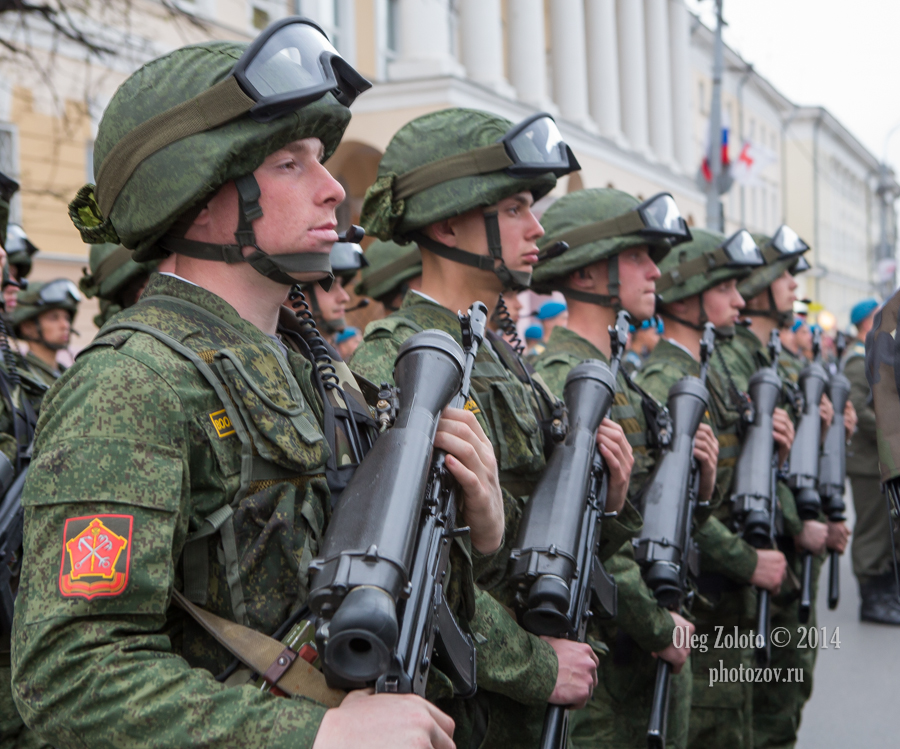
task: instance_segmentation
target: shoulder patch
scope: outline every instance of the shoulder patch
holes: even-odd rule
[[[124,591],[128,583],[132,542],[133,515],[101,514],[66,519],[63,532],[62,555],[59,583],[60,593],[65,597],[83,597],[89,600],[101,596],[117,596]]]
[[[210,420],[214,427],[219,438],[223,439],[228,436],[235,434],[235,429],[230,419],[227,414],[225,408],[209,414]]]
[[[473,398],[469,397],[463,407],[464,409],[473,413],[474,414],[478,414],[482,412]]]

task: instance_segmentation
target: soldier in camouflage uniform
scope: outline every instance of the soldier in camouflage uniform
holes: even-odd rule
[[[729,632],[736,626],[746,633],[752,625],[755,605],[752,585],[776,591],[780,585],[785,571],[785,555],[773,550],[756,550],[741,539],[734,539],[730,557],[722,562],[700,544],[700,575],[697,581],[698,594],[692,610],[698,634],[708,638],[708,650],[692,651],[693,678],[688,746],[694,747],[724,746],[752,748],[752,685],[736,683],[710,685],[710,670],[723,662],[726,668],[750,666],[751,650],[739,648],[721,649],[713,647],[717,625]],[[694,229],[692,242],[677,247],[660,263],[661,279],[657,282],[666,334],[636,376],[636,381],[658,400],[666,401],[669,389],[683,376],[699,374],[699,346],[704,324],[711,321],[722,335],[729,333],[744,303],[736,289],[736,281],[749,273],[748,262],[758,261],[758,250],[744,231],[729,239],[716,232]],[[731,399],[728,384],[710,368],[706,384],[711,396],[709,415],[719,443],[716,498],[712,511],[719,525],[730,523],[730,503],[721,501],[728,497],[740,446],[736,428],[741,414]],[[724,248],[736,247],[731,256]]]
[[[318,284],[309,284],[304,289],[317,326],[324,334],[329,344],[333,344],[336,335],[347,327],[345,315],[350,296],[344,287],[353,280],[360,270],[369,264],[358,243],[336,242],[330,256],[334,281],[327,291]],[[329,353],[337,353],[333,347]]]
[[[98,184],[83,187],[69,208],[86,242],[122,242],[139,264],[175,252],[175,275],[155,275],[139,302],[118,315],[61,378],[44,410],[25,494],[25,558],[13,639],[13,689],[19,710],[28,724],[60,747],[427,747],[450,749],[454,722],[435,707],[415,696],[352,693],[333,709],[312,698],[283,699],[242,682],[229,652],[173,600],[268,634],[304,615],[311,559],[318,553],[331,513],[332,458],[341,445],[323,427],[331,406],[302,328],[283,302],[289,285],[326,277],[342,189],[321,164],[336,148],[350,117],[347,106],[367,84],[327,46],[323,34],[303,20],[287,19],[265,31],[272,54],[256,58],[260,46],[218,41],[181,48],[144,66],[119,87],[100,123],[94,155]],[[502,501],[492,452],[474,417],[459,409],[444,413],[434,445],[449,451],[448,468],[464,488],[462,521],[473,529],[454,559],[453,575],[462,585],[472,549],[491,555],[503,537]],[[272,85],[319,83],[281,96],[272,112],[268,97],[246,95],[236,76],[241,69]],[[339,368],[337,394],[366,424],[366,403],[348,370]],[[279,67],[309,60],[312,66],[278,78]],[[340,78],[328,77],[327,59],[340,66]],[[453,598],[472,597],[458,584]],[[248,110],[262,108],[262,123]]]
[[[504,290],[526,287],[538,254],[536,242],[544,234],[530,206],[555,186],[554,172],[517,174],[508,162],[481,167],[467,154],[495,149],[513,126],[508,120],[477,110],[450,109],[423,116],[406,125],[395,135],[382,158],[376,182],[367,194],[360,219],[369,234],[403,243],[413,238],[421,249],[423,270],[421,292],[409,291],[398,311],[370,325],[350,364],[373,382],[390,381],[393,361],[402,342],[425,327],[443,330],[460,340],[456,312],[482,300],[492,312]],[[492,617],[494,631],[506,641],[505,678],[483,678],[485,653],[478,652],[479,693],[474,699],[472,737],[457,737],[458,746],[537,746],[546,703],[584,705],[595,683],[597,658],[588,645],[527,634],[506,615]],[[472,398],[467,406],[481,422],[496,451],[506,508],[506,553],[514,546],[523,505],[544,467],[549,438],[542,434],[542,422],[549,426],[559,402],[524,365],[514,349],[493,333],[479,350],[472,378]],[[607,420],[601,428],[600,449],[611,465],[610,510],[624,502],[632,454],[621,428]],[[635,513],[629,505],[618,522],[603,523],[608,554],[637,529]],[[513,602],[505,585],[506,557],[502,557],[478,582],[508,603]],[[472,627],[478,635],[495,636],[479,626],[477,612]],[[481,593],[477,609],[494,599]],[[559,174],[571,170],[564,162]]]
[[[758,369],[771,364],[766,345],[772,330],[790,322],[797,284],[793,276],[809,267],[802,256],[809,247],[792,233],[782,235],[791,238],[785,252],[776,248],[770,236],[753,235],[761,249],[765,263],[738,284],[739,291],[748,300],[744,314],[750,318],[750,327],[738,326],[731,342],[721,346],[713,365],[737,392],[746,392],[750,376]],[[786,648],[772,648],[771,666],[803,668],[804,682],[762,684],[753,686],[753,710],[754,742],[757,747],[793,746],[803,704],[810,695],[815,649],[796,649],[797,637]],[[791,573],[780,594],[772,599],[772,628],[783,627],[796,634],[798,625],[799,577],[801,573],[801,550],[806,549],[820,555],[829,536],[829,526],[833,526],[836,540],[842,535],[842,524],[824,524],[824,515],[818,520],[800,520],[792,493],[782,481],[777,486],[781,520],[776,530],[778,546],[785,553]],[[778,372],[785,384],[784,411],[793,421],[796,417],[791,401],[805,360],[782,349]],[[824,430],[830,423],[833,409],[826,395],[820,405]],[[818,556],[814,562],[814,587],[821,567],[822,557]],[[809,626],[815,626],[815,592]],[[788,455],[783,449],[779,456],[784,461]],[[849,434],[854,426],[848,422]]]
[[[545,350],[537,358],[534,367],[555,394],[561,397],[568,372],[584,360],[597,359],[607,363],[610,351],[609,326],[614,325],[617,310],[623,308],[637,321],[653,316],[655,303],[655,279],[660,276],[656,263],[669,252],[670,244],[689,235],[636,227],[631,233],[622,233],[621,223],[638,212],[639,204],[633,197],[614,189],[585,189],[565,195],[546,211],[541,220],[547,233],[540,243],[544,248],[563,240],[570,248],[559,256],[542,260],[535,269],[533,287],[542,293],[560,291],[568,300],[569,326],[553,328]],[[662,609],[643,581],[630,544],[625,544],[605,565],[616,581],[618,592],[618,618],[593,630],[592,635],[607,643],[612,656],[602,660],[599,670],[599,685],[586,709],[570,716],[570,742],[577,747],[645,747],[656,667],[652,652],[672,663],[676,675],[671,683],[667,743],[675,748],[686,746],[690,700],[690,666],[685,667],[691,647],[676,647],[672,641],[675,625],[691,633],[694,626],[678,614]],[[656,453],[654,431],[648,428],[645,412],[661,416],[659,404],[638,390],[620,367],[617,383],[618,387],[610,417],[622,426],[636,455],[628,494],[634,499],[648,478]],[[705,424],[699,432],[696,455],[705,468],[707,502],[714,487],[717,446],[712,430]]]
[[[11,315],[15,335],[27,344],[29,350],[22,361],[23,368],[48,386],[52,386],[66,368],[56,361],[57,353],[68,348],[72,331],[72,324],[77,313],[81,295],[76,286],[68,279],[58,279],[47,283],[32,283],[25,289],[18,292],[16,306]]]
[[[869,298],[858,303],[851,309],[851,323],[856,327],[857,335],[848,347],[841,364],[844,373],[851,383],[850,397],[858,416],[858,429],[848,450],[847,472],[851,483],[855,515],[851,552],[854,572],[859,584],[861,601],[860,619],[864,621],[900,625],[900,601],[897,597],[893,569],[893,552],[890,517],[885,510],[884,496],[881,491],[875,418],[870,389],[865,370],[865,339],[872,326],[874,316],[879,306],[876,300]]]
[[[355,295],[369,297],[382,304],[386,314],[398,310],[407,292],[411,289],[419,289],[421,285],[422,264],[420,251],[415,243],[401,245],[391,241],[376,240],[366,248],[365,255],[369,265],[361,270],[361,279],[354,289]]]

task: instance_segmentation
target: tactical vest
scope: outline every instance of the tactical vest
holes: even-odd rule
[[[313,368],[308,359],[293,351],[287,358],[274,341],[270,345],[251,338],[199,305],[170,296],[154,295],[121,313],[82,354],[100,347],[120,347],[135,333],[147,334],[192,364],[217,398],[220,406],[191,427],[210,443],[212,455],[200,454],[199,460],[214,459],[226,481],[221,493],[229,500],[205,515],[193,501],[191,510],[204,516],[185,540],[180,564],[185,598],[208,611],[257,630],[270,631],[271,622],[295,618],[305,602],[308,589],[308,566],[318,551],[330,509],[319,500],[327,494],[325,473],[332,452],[318,425],[320,404],[304,395],[298,381],[311,378]],[[218,674],[232,658],[191,620],[185,619],[181,650],[190,663]],[[309,534],[298,534],[293,518],[300,513],[309,527]]]

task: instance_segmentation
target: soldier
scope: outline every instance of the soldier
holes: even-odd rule
[[[515,126],[501,117],[475,110],[449,109],[419,117],[398,130],[381,159],[376,183],[368,190],[360,218],[369,234],[399,242],[415,240],[422,252],[422,291],[409,291],[398,311],[367,326],[364,339],[350,364],[373,382],[390,381],[394,358],[402,342],[421,329],[436,328],[460,338],[456,314],[478,300],[486,304],[490,313],[499,304],[502,292],[527,287],[538,253],[536,242],[544,233],[530,207],[554,187],[557,176],[579,168],[549,115],[536,115]],[[478,612],[494,599],[481,593],[472,630],[490,638],[478,652],[479,691],[469,708],[473,713],[470,737],[459,733],[455,738],[460,746],[496,745],[537,746],[546,703],[583,706],[596,683],[597,658],[588,645],[527,634],[504,612],[483,616]],[[524,367],[515,350],[493,333],[479,350],[472,378],[472,398],[467,406],[482,423],[497,455],[507,518],[505,552],[514,545],[522,507],[544,467],[549,438],[542,435],[542,421],[550,430],[561,417],[558,400]],[[609,509],[616,510],[624,503],[632,454],[620,427],[607,420],[600,428],[599,448],[610,466]],[[498,563],[479,578],[480,584],[511,604],[509,592],[502,584],[506,576],[506,557],[500,554]],[[619,522],[603,523],[608,547],[617,548],[627,535],[611,536],[619,531],[636,532],[635,513],[629,505]],[[485,651],[492,636],[503,638],[506,647],[497,655]]]
[[[355,295],[369,297],[382,304],[386,314],[398,310],[406,293],[411,289],[419,289],[421,285],[422,264],[420,251],[415,243],[400,245],[392,241],[376,240],[367,247],[365,254],[368,265],[362,268],[361,279],[354,289]]]
[[[858,428],[848,449],[847,472],[851,483],[855,515],[851,553],[854,573],[859,583],[861,603],[859,620],[889,624],[900,625],[900,601],[897,597],[893,568],[892,539],[889,516],[886,512],[881,486],[874,410],[865,370],[865,340],[879,305],[875,299],[870,298],[857,303],[851,310],[851,322],[856,328],[857,334],[845,353],[842,365],[844,373],[852,384],[850,397],[858,416]]]
[[[304,288],[317,326],[323,332],[329,344],[333,344],[336,336],[347,327],[345,315],[350,298],[346,286],[368,262],[359,244],[347,242],[336,242],[330,255],[334,280],[327,292],[320,284],[310,284]],[[336,353],[332,348],[331,353]]]
[[[773,236],[757,235],[753,238],[761,248],[765,263],[739,284],[738,290],[748,300],[744,313],[750,320],[750,327],[738,326],[731,343],[721,347],[714,364],[736,392],[746,392],[749,377],[759,368],[770,364],[765,344],[773,330],[792,320],[797,286],[794,276],[810,267],[802,255],[810,248],[789,227],[783,226]],[[772,650],[772,667],[803,668],[804,681],[753,686],[753,714],[754,740],[757,747],[792,745],[796,738],[802,706],[810,695],[815,649],[797,649],[797,638],[793,638],[789,646]],[[802,551],[809,551],[818,555],[814,563],[814,581],[817,579],[826,542],[842,551],[846,541],[846,525],[835,523],[824,523],[825,518],[801,521],[791,492],[783,482],[778,483],[778,496],[782,519],[778,532],[778,546],[787,556],[793,582],[802,574]],[[793,634],[800,625],[798,617],[799,584],[790,584],[773,601],[772,628],[785,627]],[[779,372],[786,389],[785,405],[790,406],[805,360],[783,350],[779,362]],[[820,409],[824,433],[831,421],[833,410],[827,396],[823,396]],[[815,626],[815,591],[810,626]],[[848,422],[848,434],[854,427]]]
[[[554,300],[546,302],[542,304],[535,316],[539,322],[543,329],[543,341],[549,341],[554,329],[559,326],[566,328],[568,321],[568,312],[566,304]]]
[[[17,338],[27,343],[28,351],[24,358],[24,367],[34,376],[42,381],[49,387],[60,377],[65,367],[57,362],[58,353],[68,348],[72,332],[72,325],[82,296],[74,283],[67,279],[58,279],[47,283],[30,283],[27,289],[18,292],[16,306],[12,314],[13,329]]]
[[[150,274],[156,270],[161,262],[165,262],[165,269],[169,271],[174,267],[174,255],[162,261],[154,260],[143,263],[136,263],[132,258],[132,252],[121,245],[109,243],[92,245],[89,257],[89,268],[83,268],[83,276],[79,281],[79,287],[87,298],[98,297],[100,311],[93,320],[98,329],[104,326],[114,314],[130,307],[137,302],[150,279]]]
[[[744,303],[735,284],[760,262],[759,251],[747,232],[741,231],[729,238],[716,232],[694,229],[692,242],[676,247],[660,264],[661,277],[656,286],[661,300],[658,310],[665,324],[666,337],[660,340],[635,380],[659,401],[665,400],[672,385],[685,375],[698,376],[700,338],[705,322],[711,322],[722,337],[732,332]],[[692,608],[698,634],[712,644],[719,626],[730,632],[736,627],[746,634],[753,625],[754,605],[751,585],[776,592],[781,585],[786,565],[784,554],[776,550],[756,550],[740,539],[727,563],[713,557],[701,543],[699,595]],[[710,669],[750,666],[752,651],[736,644],[731,648],[713,648],[692,652],[693,677],[688,745],[692,747],[724,746],[752,748],[752,684],[744,683],[710,684]],[[730,488],[740,444],[737,431],[741,412],[731,398],[729,384],[710,368],[706,384],[712,398],[709,411],[719,444],[717,471],[718,501],[712,512],[723,525],[731,524]],[[776,422],[774,436],[782,450],[787,450],[794,435],[786,418]]]
[[[175,253],[175,273],[154,275],[139,302],[115,317],[58,382],[42,424],[25,493],[24,576],[17,603],[12,662],[15,698],[26,722],[58,746],[125,747],[452,747],[453,720],[417,696],[352,693],[333,709],[311,698],[283,699],[241,682],[228,648],[176,605],[200,607],[227,620],[268,634],[304,616],[311,560],[318,552],[331,513],[330,462],[339,445],[324,427],[333,405],[322,398],[322,378],[291,310],[281,307],[291,284],[327,278],[342,188],[321,164],[336,148],[350,117],[348,106],[369,84],[338,56],[319,29],[304,19],[287,18],[268,28],[254,43],[208,42],[176,50],[142,67],[119,87],[101,121],[94,154],[98,184],[82,187],[69,209],[86,242],[118,242],[134,249],[138,264]],[[449,452],[447,467],[460,483],[472,548],[489,556],[503,537],[502,503],[493,455],[473,416],[457,409],[443,414],[435,445]],[[344,368],[341,397],[357,400],[357,388]]]

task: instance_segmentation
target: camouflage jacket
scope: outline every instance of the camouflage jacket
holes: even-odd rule
[[[51,387],[66,369],[62,364],[55,370],[47,365],[44,361],[38,358],[33,352],[29,351],[21,361],[25,364],[23,368],[34,378],[44,383],[47,387]]]
[[[176,278],[157,275],[139,304],[119,316],[62,376],[43,405],[30,475],[23,498],[25,510],[24,562],[13,637],[13,680],[17,705],[26,722],[59,745],[102,747],[163,747],[197,745],[216,747],[309,747],[326,708],[311,701],[277,698],[250,687],[227,688],[210,678],[230,664],[231,656],[171,602],[174,587],[216,614],[269,633],[306,600],[309,562],[317,553],[331,509],[324,468],[330,451],[320,429],[322,414],[308,358],[291,350],[288,354],[219,297]],[[197,531],[218,523],[219,533],[203,538]],[[124,320],[144,330],[115,328]]]
[[[858,418],[858,428],[852,439],[847,456],[847,474],[853,476],[880,477],[874,406],[871,399],[871,391],[865,373],[865,343],[856,339],[848,348],[842,364],[844,373],[851,383],[850,399],[856,410]]]
[[[757,553],[752,547],[727,528],[731,512],[730,503],[720,500],[728,496],[739,449],[739,442],[735,432],[739,415],[730,405],[724,383],[714,369],[709,367],[706,385],[710,395],[709,422],[719,442],[719,457],[717,469],[716,493],[719,499],[714,499],[713,516],[701,528],[699,538],[694,534],[701,551],[701,572],[725,576],[735,583],[747,585],[756,567]],[[699,376],[699,363],[685,350],[664,339],[658,343],[637,375],[636,381],[659,401],[666,401],[671,387],[685,375]],[[704,538],[705,533],[715,537],[717,542]]]
[[[534,394],[509,370],[515,363],[501,358],[502,351],[486,340],[479,349],[472,377],[472,410],[494,447],[504,495],[506,526],[503,550],[496,565],[477,581],[481,587],[494,589],[498,596],[509,602],[508,592],[503,585],[509,553],[514,545],[524,503],[545,465],[544,452]],[[490,614],[506,647],[494,656],[488,650],[490,640],[481,645],[478,652],[479,687],[504,694],[519,702],[546,702],[555,684],[557,664],[555,655],[546,643],[522,630],[508,614],[504,618]],[[375,383],[392,382],[392,370],[397,351],[406,339],[423,329],[437,329],[446,332],[462,343],[459,323],[454,313],[412,290],[406,296],[400,309],[384,319],[370,323],[351,361],[353,370]],[[630,506],[623,514],[622,520],[604,524],[604,550],[608,556],[640,527],[638,515]],[[482,661],[489,663],[495,656],[499,665],[506,663],[507,679],[488,678]],[[493,609],[497,602],[490,603],[490,596],[479,594],[476,598],[476,615],[471,627],[478,633],[482,607]],[[531,659],[527,668],[520,660]]]
[[[605,565],[615,579],[618,587],[619,609],[616,624],[646,652],[655,652],[671,644],[674,624],[669,612],[659,607],[653,594],[644,582],[631,545],[626,543]],[[621,425],[634,451],[635,459],[629,491],[629,495],[636,503],[655,463],[658,453],[647,445],[651,442],[641,396],[629,387],[620,369],[617,379],[617,391],[609,417]],[[608,363],[606,356],[591,343],[573,331],[557,326],[552,333],[546,351],[537,361],[536,368],[556,396],[561,397],[567,375],[572,368],[585,359],[596,359]],[[692,533],[695,540],[712,565],[725,569],[733,567],[733,557],[743,552],[740,541],[717,518],[699,518]],[[617,635],[614,631],[606,631],[605,638],[609,641]]]

